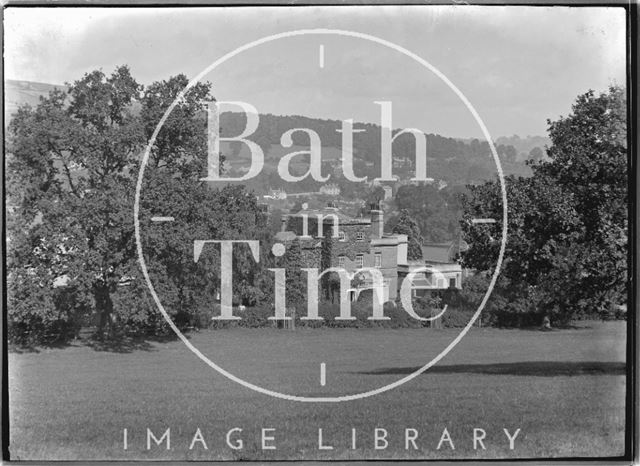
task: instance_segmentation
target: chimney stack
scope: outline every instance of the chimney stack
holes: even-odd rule
[[[382,238],[384,225],[383,220],[383,211],[378,208],[371,210],[371,237],[374,239],[378,239]]]

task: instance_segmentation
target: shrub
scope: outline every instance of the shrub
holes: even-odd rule
[[[50,289],[45,281],[40,281],[37,276],[18,276],[14,275],[8,279],[7,302],[7,334],[9,343],[21,346],[31,346],[37,344],[49,344],[66,341],[75,335],[80,327],[75,323],[80,321],[80,317],[84,310],[83,305],[74,289],[70,288]]]
[[[446,311],[441,318],[442,324],[443,327],[454,328],[461,328],[466,326],[474,315],[475,310],[463,309],[449,306]]]

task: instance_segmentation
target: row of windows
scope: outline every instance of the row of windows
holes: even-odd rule
[[[382,253],[375,253],[374,258],[374,267],[378,268],[382,268]],[[356,256],[355,263],[357,268],[362,268],[364,265],[364,255],[358,254]],[[346,256],[338,256],[338,266],[343,268],[345,264],[345,260]]]
[[[356,236],[356,240],[359,241],[364,241],[364,233],[362,232],[357,232]],[[340,241],[344,241],[346,240],[346,236],[344,232],[342,231],[341,230],[338,234],[338,235]]]

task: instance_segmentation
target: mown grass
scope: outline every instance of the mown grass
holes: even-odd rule
[[[13,459],[45,460],[104,459],[169,459],[178,460],[269,459],[501,458],[618,456],[624,452],[625,322],[594,322],[577,329],[547,332],[474,328],[443,360],[428,372],[393,390],[367,399],[333,404],[297,403],[261,395],[230,381],[207,367],[180,342],[150,343],[124,353],[97,350],[79,344],[67,348],[9,355],[10,451]],[[201,332],[191,336],[192,343],[222,367],[243,378],[270,389],[307,396],[336,395],[365,391],[396,381],[440,352],[458,333],[453,329],[308,329],[293,331],[270,329],[233,329]],[[146,428],[158,435],[171,427],[171,451],[158,446],[146,451]],[[227,430],[242,427],[243,450],[233,450],[224,443]],[[276,450],[261,450],[260,428],[275,428]],[[376,451],[373,439],[375,427],[388,430],[389,448]],[[405,450],[404,429],[417,428],[419,450]],[[485,450],[473,448],[473,427],[486,430]],[[449,432],[456,448],[435,449],[445,427]],[[200,443],[188,450],[196,429],[200,427],[209,448],[205,451]],[[502,429],[521,430],[512,451]],[[333,450],[318,450],[318,427],[323,429],[325,443],[335,446]],[[319,384],[319,362],[327,363],[327,386]],[[123,450],[122,429],[129,429],[129,449]],[[357,429],[357,449],[351,449],[351,428]]]

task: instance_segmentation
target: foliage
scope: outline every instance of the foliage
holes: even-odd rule
[[[465,191],[455,187],[440,189],[432,184],[415,186],[409,185],[400,187],[397,192],[394,201],[396,208],[401,211],[406,210],[417,223],[424,240],[428,242],[438,242],[449,241],[458,236],[460,211],[459,194]],[[387,225],[392,231],[398,217],[392,217]]]
[[[534,161],[532,162],[537,162],[543,160],[544,156],[544,154],[543,150],[539,147],[536,147],[532,148],[528,155],[530,160]]]
[[[125,67],[120,67],[108,78],[100,70],[88,74],[70,86],[67,97],[63,92],[55,90],[34,109],[23,107],[9,126],[9,150],[8,175],[11,181],[9,198],[14,207],[15,220],[10,221],[9,239],[16,238],[16,247],[10,247],[11,264],[28,268],[30,274],[13,274],[10,280],[23,280],[16,286],[53,290],[53,280],[63,277],[70,279],[69,286],[77,288],[81,294],[91,294],[95,308],[99,315],[99,332],[103,331],[113,310],[112,294],[134,265],[133,226],[128,214],[133,183],[128,171],[134,163],[145,137],[140,122],[133,115],[129,106],[142,90]],[[48,313],[37,302],[31,300],[21,305],[27,306],[35,313]],[[13,294],[8,299],[12,310],[18,306]],[[48,273],[45,282],[32,279]],[[23,228],[30,218],[34,223]]]
[[[408,260],[422,260],[422,249],[421,247],[423,240],[418,224],[415,219],[412,218],[407,210],[403,208],[397,218],[392,231],[396,234],[403,234],[408,236]]]
[[[625,95],[621,88],[611,87],[608,92],[597,96],[591,91],[578,97],[571,115],[549,123],[549,133],[553,144],[548,149],[549,161],[531,164],[535,174],[531,178],[509,177],[505,179],[508,202],[508,241],[496,293],[506,300],[501,313],[520,315],[516,319],[501,317],[503,321],[519,325],[548,314],[553,322],[564,323],[573,318],[597,314],[603,307],[626,302],[627,280],[626,266],[627,246],[627,176]],[[471,246],[463,256],[464,266],[492,273],[500,247],[502,208],[499,184],[493,181],[469,189],[471,193],[464,198],[464,237]],[[474,217],[494,218],[498,220],[494,225],[479,225],[469,222]]]
[[[283,258],[284,266],[286,273],[286,302],[287,308],[292,308],[297,310],[296,315],[306,309],[306,295],[305,291],[307,286],[306,275],[302,270],[303,264],[300,241],[297,237],[289,246]]]
[[[35,107],[20,107],[8,128],[7,163],[8,311],[9,334],[12,342],[37,343],[68,339],[76,334],[79,325],[96,315],[97,337],[109,336],[115,331],[165,333],[168,327],[147,295],[146,285],[138,267],[133,222],[133,201],[140,157],[161,116],[189,81],[182,74],[144,88],[137,83],[125,65],[107,76],[101,71],[90,72],[69,86],[67,92],[54,90]],[[179,101],[154,142],[143,182],[140,213],[143,249],[151,279],[167,310],[179,325],[192,327],[200,311],[213,302],[220,283],[219,250],[211,246],[196,264],[193,259],[193,240],[256,238],[269,247],[270,235],[265,216],[257,205],[255,196],[237,185],[214,190],[198,181],[205,165],[207,142],[205,103],[212,100],[209,83],[194,85]],[[266,256],[259,267],[246,246],[237,245],[233,256],[234,300],[253,305],[269,296],[264,291]],[[150,218],[159,213],[175,216],[176,222],[151,225]]]
[[[461,309],[452,307],[448,307],[446,312],[442,315],[441,319],[443,327],[448,328],[462,328],[466,326],[474,315],[474,310]],[[478,323],[473,324],[478,326]]]
[[[261,113],[258,128],[248,138],[261,146],[265,152],[264,175],[247,181],[247,186],[258,191],[279,188],[291,192],[316,191],[321,185],[310,178],[295,183],[285,182],[277,174],[274,162],[277,156],[269,153],[269,148],[279,147],[282,134],[289,130],[302,127],[311,129],[319,135],[323,148],[341,148],[340,121],[294,116],[279,116]],[[481,182],[491,178],[496,171],[488,142],[476,139],[464,140],[449,138],[434,134],[427,134],[428,158],[428,176],[437,179],[443,179],[453,186]],[[353,141],[354,153],[354,173],[358,176],[368,176],[369,180],[380,176],[380,126],[369,123],[356,123],[358,129],[363,129]],[[395,139],[393,145],[394,158],[402,161],[399,166],[394,166],[393,173],[403,180],[411,179],[415,174],[415,143],[412,134],[402,134]],[[332,175],[330,182],[339,184],[343,196],[352,199],[366,199],[368,204],[375,198],[365,183],[354,183],[344,178],[341,173],[332,173],[323,167],[323,173]],[[529,171],[525,164],[516,162],[516,150],[509,142],[495,146],[499,157],[507,163],[504,168],[507,173],[521,173]],[[225,112],[221,117],[222,137],[240,135],[246,124],[244,113]],[[293,145],[305,147],[309,144],[307,136],[298,132],[293,134]],[[239,149],[232,143],[226,154],[234,156]],[[396,134],[401,129],[393,129]]]

